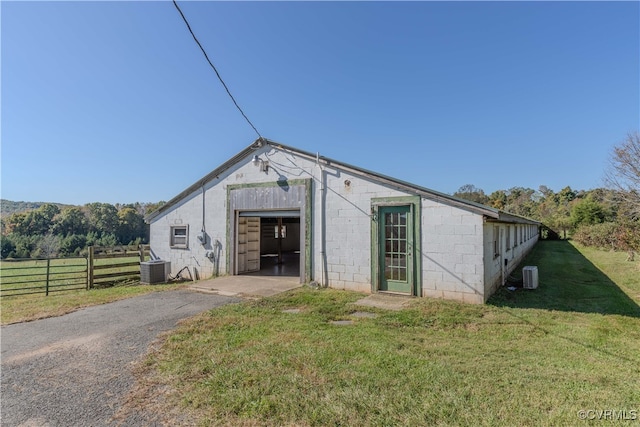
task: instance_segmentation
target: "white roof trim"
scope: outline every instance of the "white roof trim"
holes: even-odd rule
[[[462,199],[390,177],[355,166],[338,161],[322,156],[318,156],[308,152],[263,138],[259,138],[233,157],[167,202],[167,203],[145,217],[145,221],[149,222],[176,204],[185,197],[196,191],[234,165],[250,155],[256,150],[268,145],[273,148],[295,154],[313,161],[319,161],[325,165],[339,168],[359,176],[374,180],[396,188],[402,191],[415,194],[423,198],[450,205],[477,213],[498,221],[536,224],[540,224],[540,222],[508,213],[480,204]]]

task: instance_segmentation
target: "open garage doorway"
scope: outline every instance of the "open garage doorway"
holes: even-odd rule
[[[275,218],[261,218],[260,266],[260,274],[264,275],[283,276],[300,276],[300,218],[284,217],[277,217]]]
[[[235,274],[246,274],[266,276],[301,277],[301,246],[302,238],[299,211],[245,211],[239,212],[237,218],[236,263],[237,269]]]

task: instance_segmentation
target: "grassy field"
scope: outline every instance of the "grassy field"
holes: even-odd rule
[[[522,265],[535,265],[539,267],[540,283],[540,291],[530,291],[511,292],[503,287],[489,302],[494,305],[518,308],[537,308],[550,310],[575,311],[589,313],[616,314],[640,317],[640,263],[625,262],[627,253],[612,252],[582,247],[566,241],[542,241],[534,248]],[[521,277],[521,269],[517,269],[513,276]]]
[[[0,262],[0,317],[2,325],[6,324],[33,320],[66,314],[79,308],[113,301],[157,290],[155,287],[139,287],[139,280],[133,281],[111,282],[109,289],[93,289],[87,292],[87,258],[58,258],[49,260],[4,260]],[[114,265],[138,258],[99,259],[96,265]],[[139,274],[139,267],[117,267],[100,271],[117,272]],[[45,296],[45,284],[47,280],[47,269],[49,274],[49,295]],[[105,284],[95,284],[96,288],[105,286]]]
[[[417,298],[408,309],[396,312],[357,307],[351,304],[363,295],[347,291],[300,289],[267,299],[226,306],[190,319],[165,338],[163,345],[138,368],[139,386],[131,401],[156,409],[171,421],[201,425],[390,426],[454,425],[459,426],[547,426],[588,425],[598,418],[623,418],[628,426],[640,421],[640,324],[638,263],[624,263],[624,255],[579,248],[565,242],[541,242],[523,265],[539,265],[540,285],[537,290],[500,291],[488,304],[480,306]],[[352,319],[352,325],[336,326],[331,320]],[[356,311],[375,312],[376,318],[357,317]]]
[[[47,281],[47,274],[49,274],[49,288],[50,292],[71,290],[81,288],[86,288],[87,268],[87,262],[85,258],[59,258],[48,260],[44,259],[36,260],[0,260],[0,291],[3,296],[12,296],[20,294],[37,293],[45,293],[45,285]]]
[[[165,290],[176,289],[187,285],[181,284],[140,285],[137,281],[135,284],[121,285],[100,289],[80,290],[57,293],[47,296],[40,294],[11,297],[4,297],[0,299],[0,316],[2,325],[62,315],[84,307],[106,303],[152,292]]]
[[[44,292],[48,273],[49,275],[49,292],[56,292],[76,289],[86,287],[87,283],[87,270],[88,266],[87,259],[83,257],[71,257],[69,258],[35,259],[5,260],[0,261],[0,289],[3,296],[8,296]],[[117,282],[133,278],[138,279],[140,275],[139,256],[136,254],[128,257],[112,258],[99,258],[94,260],[94,287],[109,286]],[[112,278],[102,278],[98,276],[115,273],[120,277]]]

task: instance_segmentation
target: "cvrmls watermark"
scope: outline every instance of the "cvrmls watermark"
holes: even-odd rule
[[[630,410],[601,409],[600,409],[589,409],[585,410],[579,410],[577,414],[580,420],[600,420],[623,421],[630,421],[637,420],[639,411],[634,409]]]

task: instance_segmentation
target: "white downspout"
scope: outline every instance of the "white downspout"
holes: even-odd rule
[[[203,182],[202,187],[202,223],[201,232],[204,233],[205,231],[206,208],[205,201],[206,203],[205,186]]]
[[[504,253],[503,253],[505,245],[503,243],[503,239],[505,235],[504,231],[501,225],[499,228],[499,256],[501,276],[501,280],[500,287],[504,286],[505,284],[505,274],[504,257]]]
[[[321,280],[320,285],[323,287],[327,287],[325,271],[327,265],[326,254],[326,203],[325,172],[319,160],[319,151],[316,156],[316,163],[320,171],[320,198],[321,196],[320,205],[320,238],[321,248],[320,252],[321,260]]]

